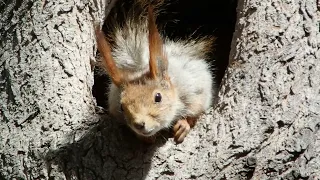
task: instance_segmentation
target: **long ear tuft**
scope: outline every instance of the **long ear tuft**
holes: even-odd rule
[[[109,43],[106,41],[104,33],[97,27],[95,31],[96,35],[96,39],[98,47],[98,49],[103,58],[103,65],[105,69],[111,78],[113,82],[116,86],[120,87],[123,81],[123,78],[120,71],[116,66],[115,62],[111,54],[111,51]]]
[[[149,61],[150,77],[153,79],[157,78],[158,75],[164,73],[163,71],[165,71],[167,66],[167,58],[164,53],[163,50],[163,43],[162,41],[156,25],[153,8],[152,5],[149,5],[148,10],[148,19],[149,39],[149,49],[150,57]],[[160,70],[159,67],[158,67],[160,64]]]

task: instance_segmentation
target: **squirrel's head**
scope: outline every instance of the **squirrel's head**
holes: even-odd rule
[[[177,103],[177,97],[175,89],[170,82],[170,80],[164,79],[147,79],[140,80],[133,82],[127,84],[122,87],[120,98],[121,107],[121,111],[123,112],[128,125],[137,133],[144,136],[151,136],[158,132],[161,129],[170,127],[173,120],[176,115]]]

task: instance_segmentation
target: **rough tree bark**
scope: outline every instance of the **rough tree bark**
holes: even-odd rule
[[[186,179],[266,179],[270,178],[301,179],[319,179],[320,171],[320,88],[320,61],[320,52],[319,13],[316,0],[246,0],[238,0],[238,19],[231,50],[230,63],[220,90],[217,105],[208,112],[191,132],[183,144],[175,145],[172,140],[159,139],[157,143],[151,146],[145,145],[138,141],[126,127],[107,117],[107,113],[96,107],[91,93],[93,78],[90,61],[94,60],[96,50],[92,26],[97,19],[102,19],[109,6],[110,1],[39,1],[0,1],[1,16],[0,21],[1,42],[0,53],[0,179]]]

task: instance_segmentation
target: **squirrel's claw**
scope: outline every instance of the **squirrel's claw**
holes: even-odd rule
[[[178,120],[176,124],[175,124],[173,128],[174,134],[174,139],[177,144],[181,143],[183,142],[185,137],[186,137],[190,130],[190,126],[188,122],[186,121],[188,120],[182,119],[180,120]]]

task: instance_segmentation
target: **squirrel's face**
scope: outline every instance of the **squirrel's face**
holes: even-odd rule
[[[151,82],[139,83],[131,84],[124,86],[123,90],[121,94],[121,111],[123,111],[126,120],[131,129],[140,135],[145,136],[151,136],[157,133],[161,129],[170,127],[176,115],[177,107],[177,98],[175,90],[172,86],[170,82],[165,81],[158,83],[160,82],[149,81]]]

